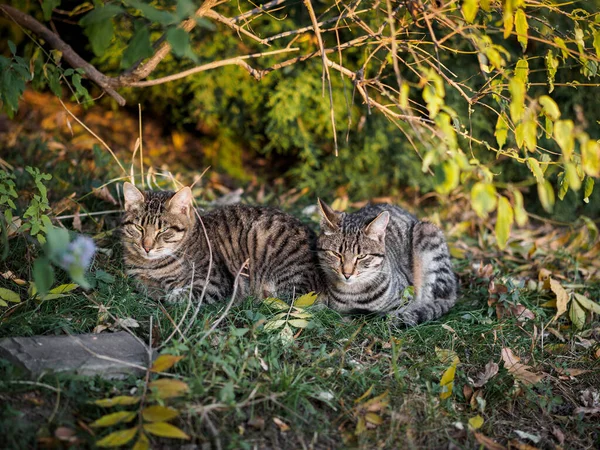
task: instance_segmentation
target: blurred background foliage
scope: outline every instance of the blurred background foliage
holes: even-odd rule
[[[442,145],[436,150],[430,170],[422,170],[422,159],[435,141],[416,139],[411,124],[390,120],[373,108],[369,109],[357,93],[353,81],[332,70],[331,79],[340,156],[335,156],[327,87],[322,78],[322,61],[317,57],[266,74],[259,82],[238,66],[226,66],[153,87],[119,89],[133,115],[137,113],[137,103],[141,104],[144,117],[157,119],[168,129],[192,133],[199,144],[198,167],[189,168],[200,171],[207,165],[242,185],[257,176],[264,181],[283,176],[291,187],[306,188],[325,198],[346,195],[356,200],[398,194],[411,187],[425,194],[445,179],[441,159],[449,158]],[[139,29],[146,28],[152,43],[163,35],[164,26],[135,12],[139,2],[83,2],[54,0],[41,2],[55,13],[49,14],[35,1],[13,2],[17,8],[45,22],[51,17],[53,29],[81,55],[107,75],[117,75],[135,59],[127,50]],[[577,27],[598,23],[600,1],[535,3],[513,0],[490,3],[496,9],[489,13],[482,10],[487,2],[477,2],[481,35],[504,47],[509,76],[519,58],[526,58],[529,65],[528,94],[533,99],[549,94],[546,54],[549,48],[561,53],[542,39],[530,39],[525,52],[514,33],[505,40],[502,36],[502,17],[493,12],[524,7],[529,17],[530,34],[551,38],[561,35],[571,47]],[[501,107],[489,94],[470,106],[455,88],[446,85],[444,102],[451,111],[453,128],[477,138],[477,143],[458,135],[459,152],[472,160],[478,160],[491,171],[496,189],[516,186],[523,192],[527,209],[542,214],[532,172],[523,162],[490,150],[485,143],[495,146],[494,132],[499,109],[508,109],[508,92]],[[598,98],[596,58],[592,49],[593,26],[585,30],[590,60],[563,59],[556,74],[552,99],[559,105],[562,119],[571,119],[594,139],[599,137],[600,110],[594,104]],[[190,34],[191,52],[185,49],[168,55],[151,75],[160,78],[208,62],[268,50],[264,45],[234,31],[222,23],[203,18]],[[437,39],[446,41],[444,47],[424,46],[437,64],[476,91],[489,81],[472,43],[448,27],[433,23]],[[293,0],[271,14],[262,14],[244,27],[263,38],[311,24],[304,3]],[[430,39],[423,20],[411,23],[415,9],[437,8],[458,17],[468,2],[393,2],[398,23],[407,23],[406,39]],[[395,78],[389,54],[366,45],[343,50],[344,66],[359,69],[369,58],[381,65],[367,66],[365,77],[376,77],[379,66],[379,81],[387,85]],[[9,56],[8,39],[16,43],[20,54],[41,70],[53,70],[48,57],[40,57],[40,47],[19,28],[4,19],[1,40],[3,54]],[[600,216],[600,195],[596,189],[588,203],[583,203],[583,192],[569,190],[563,201],[557,201],[554,218],[565,221],[582,214],[593,218]],[[408,65],[400,64],[400,75],[410,86],[410,99],[424,104],[419,95],[423,84],[422,74],[408,66],[416,62],[409,52],[399,52]],[[280,38],[276,43],[300,48],[299,55],[319,49],[312,33]],[[356,22],[323,35],[327,48],[356,37]],[[148,2],[158,10],[176,14],[194,10],[199,2],[177,1]],[[359,18],[374,30],[387,20],[383,3]],[[233,17],[256,6],[249,3],[225,2],[216,8],[222,16]],[[119,7],[124,13],[108,15],[101,25],[90,26],[85,17],[100,8]],[[33,87],[68,94],[64,76],[61,87],[52,86],[52,77],[34,77]],[[295,53],[253,59],[254,67],[267,68]],[[340,3],[313,2],[318,17],[343,8]],[[558,193],[562,167],[550,164],[545,174]],[[554,140],[544,138],[540,119],[539,144],[549,152],[560,155],[561,150]],[[461,189],[468,192],[480,174],[461,178]],[[519,152],[514,133],[509,133],[504,147]],[[115,33],[101,43],[98,37],[111,25]],[[96,101],[111,109],[118,106],[106,96]],[[82,84],[97,98],[98,90],[85,79]],[[82,90],[79,101],[90,100]],[[427,110],[416,110],[426,118]],[[338,61],[336,53],[330,59]]]

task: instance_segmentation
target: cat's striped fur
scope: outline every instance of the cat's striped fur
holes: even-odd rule
[[[206,289],[204,303],[211,303],[231,298],[235,276],[248,258],[249,263],[239,287],[237,298],[250,295],[257,297],[278,296],[282,298],[318,290],[320,281],[314,245],[316,237],[313,232],[296,218],[274,208],[235,205],[222,207],[201,216],[212,251],[212,268]],[[129,183],[124,183],[125,211],[121,227],[125,261],[128,275],[132,276],[155,298],[163,298],[167,293],[167,300],[187,300],[191,284],[193,299],[198,300],[206,282],[209,265],[209,249],[204,231],[192,205],[192,194],[188,187],[176,192],[142,192]]]
[[[405,324],[412,325],[438,318],[447,312],[456,302],[457,282],[451,263],[447,245],[442,232],[431,223],[423,222],[399,207],[387,204],[369,205],[351,214],[336,212],[319,199],[319,209],[322,217],[321,230],[317,245],[321,268],[323,273],[327,300],[329,307],[345,313],[391,313],[397,315]],[[404,289],[411,285],[415,287],[413,297],[405,305],[402,296]]]

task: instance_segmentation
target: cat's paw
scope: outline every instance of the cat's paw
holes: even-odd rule
[[[171,291],[164,297],[163,302],[167,304],[177,304],[187,302],[189,295],[189,288],[178,288]]]

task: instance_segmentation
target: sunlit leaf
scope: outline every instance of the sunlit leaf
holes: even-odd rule
[[[564,157],[567,162],[571,159],[573,153],[574,147],[574,137],[573,133],[574,129],[574,123],[570,120],[560,120],[555,122],[554,127],[554,137],[561,148]]]
[[[504,12],[503,17],[504,31],[503,35],[505,39],[509,38],[512,32],[514,24],[514,18],[513,13],[509,9],[505,9]]]
[[[181,439],[185,440],[189,440],[191,438],[187,434],[180,429],[175,426],[165,422],[157,422],[153,423],[147,423],[143,425],[144,430],[151,434],[162,437]]]
[[[315,292],[310,292],[308,293],[303,295],[296,299],[293,304],[296,307],[302,307],[300,308],[307,307],[313,305],[316,301],[318,296]]]
[[[514,219],[513,210],[508,199],[504,196],[500,196],[498,203],[497,219],[496,222],[495,230],[497,242],[500,249],[504,249],[506,246]]]
[[[495,133],[496,140],[500,149],[503,147],[506,142],[507,137],[508,133],[508,123],[502,113],[498,117],[495,129]]]
[[[517,35],[518,42],[521,44],[523,52],[526,50],[528,41],[528,25],[526,15],[522,9],[518,9],[515,14],[515,24]]]
[[[121,411],[105,415],[93,422],[90,426],[93,427],[106,427],[114,425],[122,422],[126,423],[131,421],[137,416],[137,412],[127,411]]]
[[[126,444],[133,439],[138,431],[138,427],[135,427],[130,429],[117,431],[110,434],[98,441],[94,444],[99,447],[118,447]]]
[[[464,0],[462,3],[462,14],[464,18],[467,23],[472,23],[475,19],[476,16],[479,9],[479,0]]]
[[[528,114],[526,120],[522,123],[523,129],[523,139],[526,147],[529,152],[535,152],[537,145],[537,123],[534,116],[532,114]]]
[[[585,180],[584,187],[584,202],[587,203],[589,202],[589,198],[593,191],[594,185],[595,184],[594,179],[588,176]]]
[[[554,89],[554,82],[556,73],[559,65],[559,61],[554,55],[553,51],[549,50],[546,56],[545,60],[548,77],[548,82],[550,87],[549,92],[551,93]]]
[[[10,302],[16,303],[20,303],[21,299],[18,293],[15,292],[11,290],[3,288],[0,288],[0,299],[3,300]]]
[[[540,183],[544,181],[544,174],[540,166],[539,162],[535,159],[531,157],[527,159],[527,165],[530,169],[534,176],[537,182]]]
[[[185,382],[174,379],[162,378],[157,380],[150,382],[148,386],[151,390],[155,390],[158,398],[165,399],[179,396],[183,395],[189,391],[189,386]]]
[[[555,101],[550,97],[546,95],[543,95],[539,97],[538,101],[542,107],[543,113],[553,120],[558,120],[561,115],[559,108]]]
[[[524,207],[524,203],[523,196],[520,191],[514,189],[513,194],[515,202],[514,203],[514,212],[515,220],[518,226],[522,227],[528,222],[528,218],[527,213]]]
[[[521,79],[515,77],[510,80],[509,85],[509,90],[511,95],[510,110],[510,115],[512,120],[516,123],[522,120],[523,115],[525,110],[525,97],[526,91],[525,82]]]
[[[171,368],[175,364],[179,361],[185,357],[183,356],[177,356],[173,355],[163,354],[158,357],[154,362],[150,370],[153,372],[163,372]]]
[[[442,376],[440,381],[440,385],[443,391],[440,394],[441,400],[449,398],[452,394],[454,383],[455,374],[458,361],[454,360],[456,361],[448,367]]]
[[[142,416],[145,421],[152,422],[166,422],[178,416],[179,415],[179,411],[175,409],[159,405],[153,405],[147,407],[142,410]]]
[[[577,172],[577,169],[574,163],[565,163],[565,177],[567,181],[569,186],[572,190],[577,191],[581,188],[581,180]]]
[[[444,162],[441,166],[437,166],[435,170],[435,179],[436,183],[435,188],[440,194],[448,194],[459,185],[460,179],[460,169],[457,163],[452,160],[449,160]]]
[[[600,177],[600,145],[597,141],[593,140],[588,140],[585,144],[581,146],[582,158],[582,167],[585,173],[591,177]]]
[[[554,191],[549,181],[546,180],[540,183],[537,183],[538,193],[539,198],[543,208],[548,212],[552,212],[555,201],[555,196]]]

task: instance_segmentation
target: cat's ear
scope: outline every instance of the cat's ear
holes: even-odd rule
[[[337,212],[324,202],[320,199],[318,199],[319,212],[322,218],[321,221],[321,230],[326,234],[330,234],[333,232],[338,230],[340,225],[342,213]]]
[[[364,231],[365,235],[371,239],[375,240],[379,242],[384,242],[386,228],[389,222],[390,214],[388,211],[383,211],[365,227]]]
[[[125,210],[128,211],[135,208],[139,207],[145,202],[145,198],[143,193],[132,184],[126,181],[123,186],[124,199],[125,203]]]
[[[175,214],[183,214],[189,217],[192,207],[192,198],[193,200],[192,192],[190,188],[186,186],[178,191],[169,201],[167,205],[168,211]]]

